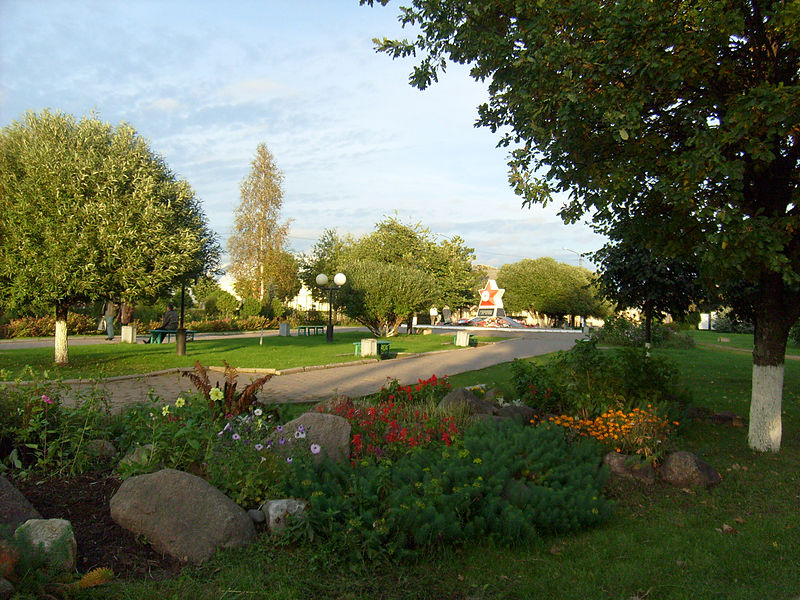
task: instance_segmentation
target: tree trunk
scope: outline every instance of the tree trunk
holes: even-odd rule
[[[648,300],[644,302],[645,324],[645,344],[647,345],[648,349],[652,343],[652,321],[653,311],[652,302]]]
[[[782,432],[781,413],[785,352],[789,330],[800,314],[797,295],[787,291],[779,275],[770,273],[761,278],[760,296],[755,313],[752,390],[748,439],[749,446],[755,450],[765,452],[777,452],[780,448]]]
[[[120,307],[120,323],[123,325],[129,325],[133,320],[133,318],[135,307],[134,303],[123,302]]]
[[[54,341],[54,360],[57,365],[64,365],[68,364],[68,335],[67,324],[68,304],[56,304],[55,336]]]

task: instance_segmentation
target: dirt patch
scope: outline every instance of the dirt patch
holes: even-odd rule
[[[171,557],[158,553],[131,533],[118,525],[111,519],[109,501],[122,482],[110,473],[93,473],[67,478],[35,478],[12,482],[39,512],[43,518],[62,518],[70,521],[76,538],[78,550],[77,569],[83,574],[96,567],[111,567],[118,579],[148,579],[159,580],[172,577],[179,573],[183,563]]]

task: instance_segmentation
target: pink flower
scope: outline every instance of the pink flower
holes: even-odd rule
[[[310,450],[312,454],[319,454],[321,450],[321,447],[317,444],[315,443],[310,445]]]
[[[45,403],[49,404],[53,404],[54,403],[53,400],[49,397],[47,395],[43,394],[41,397],[41,400]]]

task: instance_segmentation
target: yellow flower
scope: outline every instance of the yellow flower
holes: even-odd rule
[[[162,409],[162,414],[163,416],[167,416],[169,413],[169,407],[168,405],[164,405]]]
[[[182,397],[178,397],[175,402],[175,406],[176,408],[180,408],[184,406],[185,405],[185,401]]]
[[[214,401],[219,401],[223,399],[224,398],[224,394],[222,390],[217,387],[215,387],[210,390],[209,397]]]

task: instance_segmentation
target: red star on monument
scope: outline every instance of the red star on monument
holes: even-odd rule
[[[491,279],[487,281],[485,288],[479,291],[481,301],[479,307],[501,307],[503,306],[501,298],[505,290],[498,288],[495,280]]]

